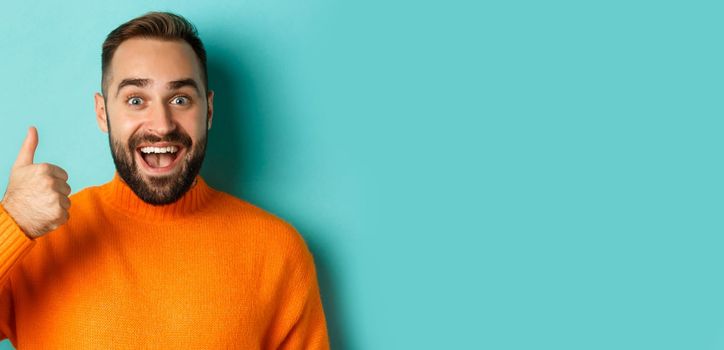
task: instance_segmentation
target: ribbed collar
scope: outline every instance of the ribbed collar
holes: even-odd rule
[[[210,188],[200,175],[197,175],[195,184],[177,201],[167,205],[155,206],[147,203],[140,199],[126,183],[121,178],[117,171],[115,173],[113,179],[109,182],[100,186],[101,197],[108,203],[123,212],[136,218],[147,219],[151,219],[155,222],[166,219],[173,219],[186,217],[204,206],[205,202],[210,198],[214,190]]]

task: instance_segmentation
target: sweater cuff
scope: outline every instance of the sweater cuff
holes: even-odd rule
[[[24,255],[28,253],[37,242],[25,233],[5,209],[1,204],[0,207],[0,281],[4,281],[7,274],[12,268]]]

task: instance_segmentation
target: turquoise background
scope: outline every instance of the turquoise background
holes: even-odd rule
[[[149,10],[172,10],[194,21],[208,49],[211,87],[216,91],[216,113],[203,174],[211,185],[246,199],[292,222],[306,239],[315,256],[333,349],[724,349],[724,251],[722,167],[723,3],[719,1],[446,1],[227,1],[155,1],[152,8],[143,1],[9,2],[0,10],[0,141],[0,191],[4,186],[28,125],[37,125],[41,137],[36,161],[55,163],[68,171],[73,191],[110,180],[114,170],[106,138],[94,121],[92,94],[100,89],[100,48],[105,35],[119,24]]]

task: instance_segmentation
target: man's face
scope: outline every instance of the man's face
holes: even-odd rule
[[[95,97],[97,121],[102,130],[109,133],[109,140],[115,165],[120,176],[143,201],[156,205],[174,203],[192,186],[201,166],[205,153],[207,132],[211,125],[213,105],[213,92],[206,93],[202,81],[200,64],[193,50],[186,42],[135,38],[124,41],[116,50],[107,73],[105,100],[99,93]]]

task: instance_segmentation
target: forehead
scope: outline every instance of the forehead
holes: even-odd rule
[[[157,39],[139,38],[133,38],[125,41],[119,45],[114,54],[110,64],[109,77],[110,90],[115,91],[115,85],[123,79],[132,78],[144,78],[163,83],[189,77],[201,83],[200,64],[195,53],[189,44],[184,41],[166,41]]]

